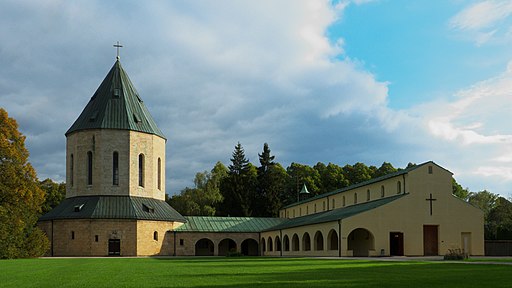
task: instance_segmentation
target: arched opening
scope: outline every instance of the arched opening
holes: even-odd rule
[[[265,251],[266,253],[266,243],[265,238],[262,238],[261,241],[262,256],[264,253]]]
[[[311,240],[309,234],[306,232],[305,232],[302,238],[302,243],[303,251],[310,251],[311,249]]]
[[[299,251],[299,239],[297,234],[294,234],[292,237],[292,251]]]
[[[158,241],[158,232],[156,231],[154,231],[153,238],[155,241]]]
[[[284,251],[290,251],[290,243],[289,238],[286,234],[283,238],[283,245]]]
[[[246,256],[258,256],[258,242],[254,239],[245,239],[241,244],[241,253]]]
[[[218,246],[218,255],[221,256],[227,256],[229,252],[236,252],[237,248],[236,243],[234,240],[228,238],[221,240]]]
[[[213,256],[214,254],[214,246],[213,242],[209,239],[205,238],[202,238],[195,243],[195,256]]]
[[[322,233],[319,231],[318,230],[315,234],[314,239],[314,250],[319,251],[324,250],[324,239]]]
[[[338,246],[339,240],[337,232],[333,229],[331,229],[328,234],[328,243],[327,241],[328,246],[328,250],[338,250]]]
[[[347,249],[353,251],[353,256],[360,257],[366,257],[370,255],[370,250],[374,250],[374,237],[371,232],[366,229],[362,228],[357,228],[351,232],[348,236],[348,240]]]
[[[271,237],[268,237],[268,241],[267,243],[268,247],[268,251],[270,252],[273,251],[273,242]]]
[[[281,251],[281,241],[279,237],[280,236],[276,236],[275,241],[275,251]]]

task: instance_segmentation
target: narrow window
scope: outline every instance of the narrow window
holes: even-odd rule
[[[93,167],[93,156],[91,151],[88,151],[87,154],[87,185],[92,185]]]
[[[113,185],[119,185],[119,156],[118,152],[114,152],[113,155]]]
[[[332,209],[335,209],[335,199],[332,199]]]
[[[323,205],[323,211],[325,211],[326,205],[324,200]]]
[[[310,214],[309,213],[308,211],[309,209],[308,210],[309,207],[310,206],[306,206],[306,215]]]
[[[99,240],[99,236],[97,235],[95,235],[95,242],[98,242]]]
[[[381,187],[381,197],[382,199],[385,195],[385,189],[383,185]]]
[[[302,211],[300,206],[299,211],[299,216],[302,216]]]
[[[346,204],[345,197],[344,195],[342,198],[342,205],[344,208]]]
[[[158,158],[158,159],[157,163],[158,161],[157,174],[157,184],[158,190],[161,190],[161,158]]]
[[[145,177],[144,172],[145,174],[144,167],[144,154],[139,154],[139,186],[144,187],[144,175]]]
[[[354,204],[357,204],[357,193],[354,193]]]
[[[74,157],[72,153],[70,156],[70,183],[71,187],[73,187],[74,181]]]
[[[158,232],[156,231],[154,231],[153,238],[155,241],[158,241]]]
[[[297,216],[295,215],[296,213],[294,208],[293,211],[293,217]]]
[[[400,194],[401,192],[401,183],[399,180],[397,183],[397,194]]]
[[[429,174],[433,174],[433,167],[432,166],[428,166],[428,172]]]
[[[73,231],[71,231],[71,239],[74,240],[75,238],[75,232]]]
[[[367,201],[370,201],[371,194],[370,193],[370,189],[367,189]]]
[[[180,239],[180,243],[179,241],[181,247],[182,246],[184,245],[184,239]]]
[[[317,205],[315,202],[314,207],[314,211],[316,214],[317,210]]]

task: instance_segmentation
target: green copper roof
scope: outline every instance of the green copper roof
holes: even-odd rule
[[[188,222],[176,229],[177,232],[242,232],[249,233],[251,232],[256,233],[281,223],[287,219],[279,218],[271,218],[249,217],[221,217],[199,216],[185,216],[186,221]]]
[[[143,132],[156,135],[165,138],[162,132],[157,126],[126,73],[122,67],[120,61],[117,60],[80,115],[66,133],[66,136],[71,133],[76,131],[88,129],[119,129]]]
[[[41,217],[39,221],[53,220],[58,219],[124,219],[147,220],[186,222],[185,218],[164,201],[151,198],[124,196],[82,196],[78,197],[67,198],[51,211]]]
[[[353,216],[376,208],[389,203],[396,200],[400,198],[409,195],[407,194],[401,194],[396,196],[388,197],[372,201],[332,210],[314,214],[293,218],[279,224],[273,227],[266,229],[266,231],[271,231],[301,226],[321,223],[335,221]]]

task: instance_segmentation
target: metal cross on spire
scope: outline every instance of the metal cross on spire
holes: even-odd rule
[[[116,59],[118,59],[119,61],[120,57],[120,49],[118,49],[124,46],[122,44],[121,46],[118,40],[117,43],[112,46],[115,47],[117,50],[117,54]]]

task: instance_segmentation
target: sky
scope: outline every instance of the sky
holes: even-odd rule
[[[65,133],[79,115],[115,61],[116,51],[112,44],[121,41],[121,62],[152,115],[167,138],[167,193],[172,195],[193,184],[195,173],[211,169],[218,160],[227,165],[237,142],[241,143],[249,160],[256,165],[264,143],[268,143],[276,161],[286,167],[293,162],[311,165],[331,162],[341,166],[358,162],[378,166],[387,161],[398,167],[431,160],[451,171],[458,182],[471,191],[487,190],[509,198],[512,194],[512,1],[435,0],[431,1],[384,0],[196,1],[50,1],[2,0],[0,6],[0,104],[18,123],[30,153],[30,161],[41,179],[65,180]]]

